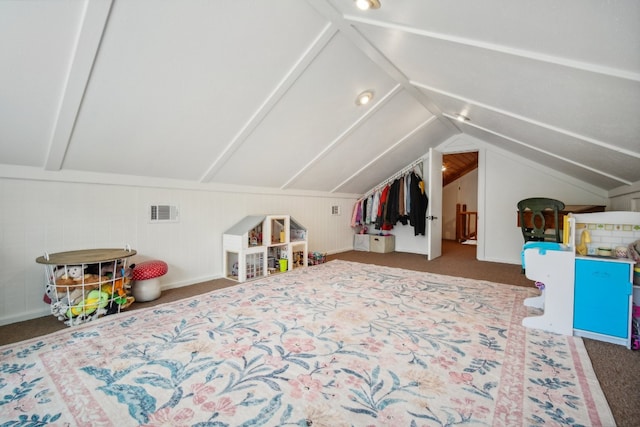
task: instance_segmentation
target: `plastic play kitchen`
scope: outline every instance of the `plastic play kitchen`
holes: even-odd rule
[[[523,248],[523,265],[527,278],[538,282],[542,294],[525,300],[525,305],[543,310],[542,314],[524,318],[522,322],[524,326],[567,335],[575,335],[622,345],[628,348],[638,347],[637,327],[632,329],[640,303],[640,281],[634,284],[634,272],[640,259],[640,212],[598,212],[600,213],[573,214],[566,219],[564,244],[548,242],[527,242]]]

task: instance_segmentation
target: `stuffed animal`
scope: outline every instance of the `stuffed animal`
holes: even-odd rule
[[[51,301],[56,301],[58,297],[57,290],[56,286],[52,285],[51,283],[47,283],[45,286],[45,292],[43,296],[43,300],[46,304],[50,304],[53,302]]]
[[[628,258],[633,259],[636,263],[640,262],[640,240],[636,240],[628,245]]]
[[[57,319],[62,321],[66,319],[66,313],[69,308],[68,305],[67,305],[60,301],[56,301],[51,304],[51,312]]]
[[[60,320],[64,320],[68,317],[67,313],[70,307],[80,302],[83,294],[82,290],[77,288],[73,289],[69,288],[66,292],[55,292],[51,294],[52,301],[50,308],[52,314]]]
[[[119,305],[124,305],[127,301],[127,293],[126,288],[128,284],[129,286],[130,279],[125,277],[121,277],[112,281],[108,280],[101,286],[100,290],[103,292],[108,294],[112,300],[116,302]]]
[[[109,294],[102,292],[98,290],[93,290],[88,293],[86,298],[79,303],[70,307],[66,313],[67,317],[73,317],[77,316],[81,314],[91,314],[99,308],[105,308],[109,301]]]
[[[86,265],[69,265],[67,266],[58,266],[55,273],[56,278],[55,282],[57,286],[71,286],[78,283],[82,283],[85,273]]]
[[[56,272],[56,278],[68,279],[77,280],[81,280],[84,275],[85,270],[88,266],[80,265],[68,265],[66,266],[58,266]]]
[[[114,270],[115,272],[115,277],[119,277],[121,273],[122,267],[122,261],[114,262],[106,263],[101,265],[100,275],[105,276],[109,278],[114,278]]]
[[[110,279],[114,277],[131,277],[132,273],[132,270],[135,266],[135,264],[131,264],[128,268],[123,268],[123,262],[118,260],[117,264],[114,262],[106,263],[101,265],[100,274],[101,276],[105,276]]]

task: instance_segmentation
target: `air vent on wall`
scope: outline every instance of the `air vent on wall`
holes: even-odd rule
[[[331,208],[331,215],[335,215],[333,216],[339,215],[341,214],[340,210],[340,206],[338,205],[333,205]]]
[[[177,222],[179,219],[179,212],[177,206],[167,205],[150,205],[150,222],[154,223],[161,222]]]

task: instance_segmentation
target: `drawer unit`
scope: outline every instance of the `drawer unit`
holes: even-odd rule
[[[393,252],[395,249],[395,236],[393,235],[382,236],[376,235],[370,235],[370,252],[384,253]]]
[[[577,259],[575,265],[574,314],[574,327],[577,335],[588,337],[592,334],[609,337],[611,342],[625,343],[629,340],[630,326],[630,312],[632,289],[630,269],[631,264],[603,260]]]

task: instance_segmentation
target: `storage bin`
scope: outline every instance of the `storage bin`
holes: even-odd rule
[[[322,264],[327,261],[326,260],[326,253],[314,252],[309,252],[308,255],[308,265],[315,265]]]
[[[124,249],[94,249],[63,252],[45,255],[37,258],[36,262],[45,266],[45,290],[44,301],[50,304],[51,314],[69,326],[89,322],[105,315],[117,313],[126,308],[134,301],[131,295],[131,268],[127,266],[128,258],[137,253],[128,247]]]
[[[366,234],[358,234],[354,235],[354,250],[359,251],[369,251],[370,249],[370,235]]]
[[[379,236],[381,235],[370,235],[370,252],[383,253],[393,252],[395,249],[395,236],[393,235]]]

